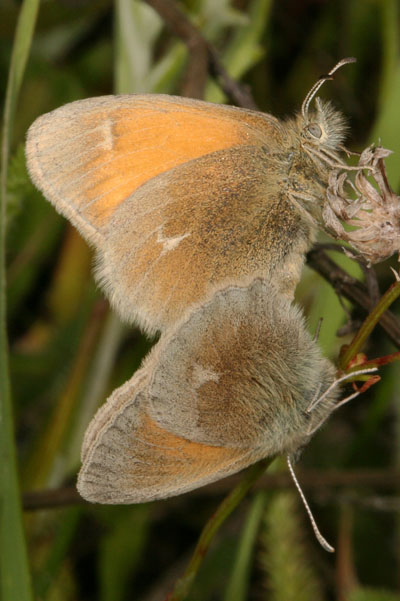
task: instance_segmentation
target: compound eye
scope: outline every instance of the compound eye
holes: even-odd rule
[[[315,123],[311,123],[307,128],[307,130],[313,137],[318,138],[318,139],[322,137],[322,131],[319,125]]]

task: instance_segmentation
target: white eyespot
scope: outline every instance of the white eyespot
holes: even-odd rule
[[[320,126],[316,123],[312,123],[306,127],[309,134],[315,138],[320,139],[322,136],[322,130]]]

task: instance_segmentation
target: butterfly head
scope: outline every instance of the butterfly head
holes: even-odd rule
[[[344,65],[355,62],[355,58],[345,58],[338,62],[327,75],[321,76],[313,86],[304,99],[299,117],[300,122],[302,143],[303,147],[314,153],[320,151],[327,153],[338,150],[343,142],[346,132],[347,126],[344,118],[342,114],[334,109],[329,102],[324,102],[319,98],[315,96],[324,83],[332,79],[335,72]],[[311,104],[315,97],[315,108],[310,110]]]
[[[330,102],[323,102],[320,98],[316,98],[315,104],[316,106],[315,110],[309,112],[305,115],[301,114],[299,117],[300,121],[302,146],[312,151],[337,151],[343,143],[347,130],[347,124],[343,114],[334,109]]]
[[[310,223],[324,227],[322,221],[322,211],[325,202],[330,173],[335,169],[346,169],[347,165],[340,155],[344,149],[342,145],[346,134],[347,126],[346,121],[341,112],[334,109],[331,103],[321,100],[316,94],[325,82],[331,80],[335,71],[345,64],[352,62],[356,59],[348,58],[341,61],[327,74],[318,79],[307,95],[299,112],[294,119],[288,120],[285,131],[287,138],[284,142],[289,151],[290,161],[288,184],[288,195],[305,219]]]

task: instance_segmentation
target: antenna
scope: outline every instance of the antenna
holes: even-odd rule
[[[350,372],[336,379],[325,391],[321,396],[317,396],[320,390],[320,385],[314,398],[306,410],[307,413],[311,413],[330,393],[333,389],[337,387],[340,383],[349,379],[355,376],[371,373],[378,371],[378,367],[369,368],[361,369],[356,371]],[[357,392],[339,402],[334,408],[334,410],[346,403],[360,394],[360,392]]]
[[[287,462],[290,473],[294,483],[298,491],[305,508],[310,520],[315,535],[317,539],[320,544],[326,551],[330,552],[334,552],[335,550],[326,540],[322,535],[319,530],[310,508],[303,492],[298,481],[293,468],[290,457],[291,456],[287,455]]]
[[[289,471],[303,503],[309,518],[316,537],[321,546],[328,552],[334,552],[335,550],[325,539],[320,532],[304,494],[298,481],[293,468],[289,454],[286,457]],[[314,398],[305,412],[310,413],[328,396],[330,392],[342,382],[347,380],[354,376],[363,375],[376,372],[378,368],[374,367],[372,368],[366,368],[351,372],[342,376],[334,381],[321,396],[317,396],[320,390],[320,385]],[[343,399],[333,408],[334,410],[346,403],[360,394],[360,392],[358,391]],[[331,73],[342,65],[343,61],[340,62]],[[351,59],[343,59],[349,63]],[[325,417],[321,422],[322,423],[324,421]]]
[[[332,79],[332,75],[340,68],[344,65],[347,64],[356,62],[356,59],[353,57],[349,57],[341,60],[331,69],[327,75],[321,76],[313,86],[306,96],[301,108],[301,112],[303,117],[305,121],[307,121],[309,105],[316,94],[325,82]]]

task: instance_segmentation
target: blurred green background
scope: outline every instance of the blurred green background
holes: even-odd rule
[[[69,101],[109,93],[160,92],[180,94],[189,58],[184,44],[172,35],[152,8],[137,0],[48,0],[41,3],[29,59],[13,121],[7,191],[7,244],[8,322],[11,380],[22,490],[27,491],[59,488],[66,493],[75,482],[83,433],[93,413],[114,388],[130,377],[152,344],[138,330],[121,325],[93,283],[91,272],[92,254],[80,237],[34,188],[26,174],[23,137],[34,118]],[[400,104],[399,3],[394,0],[189,0],[179,5],[214,46],[231,75],[249,86],[260,109],[280,117],[296,112],[312,83],[344,56],[357,56],[358,64],[345,67],[320,93],[342,110],[350,122],[349,147],[357,151],[373,140],[395,151],[387,162],[391,185],[400,192]],[[338,551],[329,556],[316,543],[294,488],[253,493],[234,513],[221,530],[189,596],[190,601],[320,601],[400,601],[400,481],[388,478],[385,486],[312,486],[307,492],[321,529]],[[185,567],[202,526],[233,484],[229,478],[218,486],[210,486],[185,496],[146,505],[116,507],[76,504],[25,513],[25,526],[34,597],[42,601],[161,601]],[[299,466],[322,470],[372,470],[393,475],[400,467],[400,398],[399,367],[395,364],[382,370],[382,382],[335,416],[305,451]],[[347,321],[346,312],[328,285],[307,267],[297,296],[307,313],[311,330],[324,317],[320,338],[324,351],[334,358],[347,337],[338,339],[335,332]],[[4,98],[15,29],[21,3],[5,0],[0,5],[0,83]],[[396,351],[378,327],[367,349],[370,358]],[[218,103],[227,99],[213,79],[208,80],[205,98]],[[382,292],[391,284],[393,277],[387,262],[376,267]],[[350,260],[340,259],[351,273],[363,275]],[[360,321],[365,314],[354,309],[353,318]],[[276,462],[271,471],[282,469]]]

